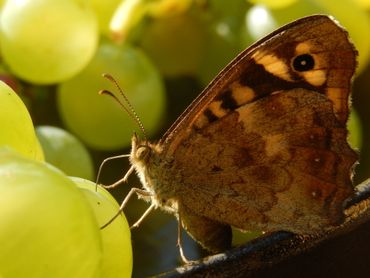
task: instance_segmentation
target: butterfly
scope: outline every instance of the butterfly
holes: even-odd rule
[[[133,188],[124,200],[123,207],[135,192],[152,204],[141,220],[153,209],[159,208],[172,214],[178,219],[180,225],[202,246],[212,252],[221,252],[231,247],[231,226],[242,230],[271,232],[276,231],[288,231],[300,234],[312,234],[340,224],[344,220],[343,211],[346,201],[353,195],[352,174],[358,155],[348,144],[346,124],[348,119],[351,83],[356,67],[357,50],[349,40],[347,32],[331,17],[324,15],[315,15],[299,19],[278,29],[246,49],[221,71],[218,75],[173,124],[158,142],[153,143],[134,135],[130,157],[131,167],[126,177],[135,170],[140,179],[144,189]]]

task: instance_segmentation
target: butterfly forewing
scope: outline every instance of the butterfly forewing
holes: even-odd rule
[[[160,142],[164,147],[167,153],[171,154],[181,140],[193,129],[200,129],[228,114],[244,104],[248,103],[277,91],[286,90],[294,88],[303,88],[327,95],[334,105],[334,113],[344,125],[348,117],[348,98],[350,91],[351,79],[355,69],[357,53],[348,39],[347,32],[328,16],[311,16],[294,22],[279,29],[250,47],[243,52],[220,73],[215,79],[178,119],[162,138]]]

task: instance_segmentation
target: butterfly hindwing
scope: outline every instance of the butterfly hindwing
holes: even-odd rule
[[[227,116],[197,132],[192,132],[190,136],[179,145],[171,168],[182,177],[180,202],[195,213],[202,212],[202,216],[246,230],[262,230],[266,231],[287,230],[299,233],[311,233],[340,222],[343,218],[343,203],[353,192],[350,179],[350,170],[358,157],[346,142],[347,131],[339,123],[332,111],[331,102],[322,95],[303,89],[293,89],[288,91],[281,92],[245,105]],[[246,119],[241,122],[240,117]]]

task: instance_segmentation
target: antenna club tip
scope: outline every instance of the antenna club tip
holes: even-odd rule
[[[108,95],[112,97],[117,100],[117,98],[114,94],[113,96],[113,93],[107,90],[103,89],[104,90],[101,90],[97,93],[100,95]]]
[[[103,73],[102,76],[110,81],[114,83],[117,83],[115,79],[114,80],[113,76],[107,73]]]

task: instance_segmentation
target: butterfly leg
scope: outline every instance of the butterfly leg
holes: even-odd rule
[[[231,227],[228,225],[222,224],[205,217],[199,215],[193,212],[182,204],[179,208],[179,219],[182,225],[187,232],[199,243],[206,249],[213,253],[217,253],[225,251],[231,247],[232,234]]]
[[[124,177],[120,179],[112,184],[108,185],[101,185],[105,188],[108,189],[113,188],[119,185],[120,184],[125,183],[128,179],[128,178],[132,173],[134,171],[134,167],[132,166],[131,166],[124,176]]]
[[[130,154],[123,154],[125,155],[121,155],[109,157],[103,160],[99,167],[96,179],[96,185],[97,187],[100,178],[101,172],[103,167],[107,162],[112,160],[119,159],[123,158],[130,157]],[[131,166],[124,176],[124,177],[110,185],[102,185],[105,189],[113,188],[122,183],[126,182],[128,178],[134,170],[134,168],[135,167]]]
[[[151,204],[149,207],[143,214],[130,228],[131,229],[139,227],[139,226],[144,219],[145,219],[147,215],[149,215],[151,211],[155,208],[155,204]]]
[[[103,229],[106,227],[116,219],[121,213],[131,197],[132,197],[133,194],[136,194],[141,197],[147,198],[151,196],[152,195],[150,192],[137,188],[131,188],[131,189],[123,201],[119,209],[115,215],[106,223],[99,229]],[[144,217],[148,215],[151,210],[149,211],[148,212],[149,208],[140,219],[142,220]],[[136,224],[135,222],[134,226]]]
[[[181,259],[182,260],[184,264],[188,264],[190,262],[186,257],[184,253],[184,251],[182,245],[182,223],[181,216],[179,213],[178,218],[178,235],[177,246],[178,246]]]

